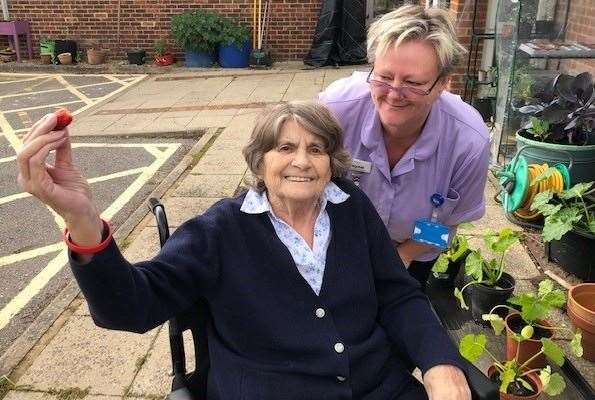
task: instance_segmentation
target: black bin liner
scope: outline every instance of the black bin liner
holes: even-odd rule
[[[72,57],[72,63],[75,64],[77,63],[77,55],[78,49],[77,42],[70,40],[55,40],[55,56],[57,62],[59,63],[58,55],[62,53],[71,53]]]
[[[344,65],[363,64],[367,63],[366,46],[366,28],[365,24],[366,14],[366,4],[364,0],[323,0],[311,48],[304,60],[305,64],[317,67],[328,65]]]

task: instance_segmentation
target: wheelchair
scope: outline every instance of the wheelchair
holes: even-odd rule
[[[211,320],[208,305],[203,301],[199,301],[188,310],[177,315],[169,320],[169,338],[172,367],[172,385],[170,394],[167,396],[167,400],[206,400],[207,392],[207,377],[210,364],[208,347],[207,328]],[[489,380],[477,367],[469,362],[467,370],[467,378],[472,394],[472,400],[499,400],[499,394],[497,385]],[[170,234],[164,206],[155,198],[149,198],[148,203],[149,208],[155,217],[161,248],[165,244]],[[183,336],[184,331],[190,331],[192,336],[196,363],[194,371],[186,372],[186,359]]]

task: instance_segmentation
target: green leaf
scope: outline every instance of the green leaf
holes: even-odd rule
[[[551,292],[554,288],[554,284],[552,280],[548,279],[544,279],[539,283],[538,288],[538,296],[541,297]]]
[[[547,217],[548,216],[552,215],[558,212],[562,209],[563,205],[561,204],[554,205],[548,204],[546,204],[539,207],[539,211],[542,215]]]
[[[468,241],[466,237],[461,235],[457,235],[456,237],[457,239],[456,243],[457,243],[456,247],[451,248],[453,251],[450,257],[452,262],[457,262],[464,255],[465,255],[469,248],[469,246]]]
[[[577,197],[581,197],[585,193],[592,187],[595,182],[591,181],[592,182],[581,182],[576,184],[570,188],[564,191],[557,194],[560,198],[567,200]]]
[[[449,258],[445,253],[441,253],[434,264],[431,271],[439,273],[443,273],[447,271],[449,262]]]
[[[557,169],[553,167],[549,167],[531,181],[530,186],[533,186],[537,184],[542,181],[549,179],[557,170]]]
[[[540,302],[550,307],[561,308],[566,302],[566,297],[563,291],[559,289],[555,289],[555,290],[547,294],[541,298]]]
[[[543,386],[543,391],[547,394],[551,396],[555,396],[560,394],[564,391],[566,387],[566,383],[561,375],[557,373],[554,373],[550,375],[548,384]],[[541,373],[540,378],[541,380]]]
[[[591,233],[594,233],[595,235],[595,218],[591,219],[591,221],[588,226],[589,226],[589,231],[590,229]]]
[[[509,228],[504,228],[498,234],[490,233],[484,235],[484,240],[487,246],[493,251],[497,253],[503,253],[512,245],[519,240],[518,234]]]
[[[479,359],[484,352],[487,341],[486,336],[482,334],[476,335],[472,334],[468,334],[463,337],[459,345],[459,351],[462,356],[469,361],[473,363]]]
[[[517,377],[517,381],[521,383],[524,387],[532,392],[536,391],[535,390],[531,384],[525,379],[519,377],[518,379]]]
[[[483,279],[483,268],[484,260],[479,250],[473,250],[467,257],[465,263],[465,271],[466,275],[473,277],[478,282]]]
[[[559,211],[552,215],[547,216],[544,221],[544,226],[542,234],[545,241],[558,240],[566,233],[572,229],[574,224],[582,219],[582,209],[577,205],[563,208]]]
[[[491,325],[494,330],[495,335],[499,336],[504,329],[505,328],[505,324],[503,319],[497,314],[483,314],[481,318],[485,321],[489,321]]]
[[[541,207],[548,204],[549,202],[553,197],[553,192],[549,190],[546,190],[546,191],[536,194],[531,205],[531,210],[535,210],[537,209],[541,211],[540,207]]]
[[[574,334],[571,341],[570,346],[572,353],[577,357],[582,357],[583,355],[582,338],[582,332],[578,329]]]
[[[551,367],[548,365],[539,371],[539,377],[541,382],[543,386],[548,386],[551,378]]]
[[[500,374],[501,384],[499,389],[501,393],[506,393],[509,385],[513,382],[515,381],[516,374],[514,370],[512,369],[506,369]]]
[[[468,310],[469,308],[466,303],[464,299],[463,294],[459,289],[455,287],[454,292],[454,297],[458,299],[460,303],[460,307],[465,310]]]
[[[561,367],[564,363],[564,354],[561,348],[550,339],[546,338],[541,338],[542,346],[542,350],[546,357],[547,357],[557,365]]]

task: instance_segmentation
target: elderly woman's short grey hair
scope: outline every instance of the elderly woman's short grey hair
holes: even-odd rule
[[[243,150],[244,157],[252,174],[252,178],[245,183],[258,191],[266,190],[262,176],[262,165],[265,153],[273,149],[277,144],[282,128],[287,121],[293,120],[306,130],[321,139],[325,145],[325,149],[330,158],[331,176],[336,177],[344,176],[350,165],[350,157],[343,145],[342,129],[327,107],[319,102],[311,101],[295,101],[281,104],[265,109],[257,119],[249,141]]]
[[[413,40],[420,40],[429,42],[434,48],[439,60],[439,69],[443,75],[450,74],[467,50],[458,42],[454,24],[448,11],[437,8],[425,8],[415,5],[406,5],[384,15],[370,25],[367,38],[367,50],[369,62],[374,64],[375,58],[385,53],[391,46],[397,46],[406,41]]]

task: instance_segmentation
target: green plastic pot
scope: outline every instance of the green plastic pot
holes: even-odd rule
[[[516,135],[517,151],[526,144],[534,147],[528,148],[522,153],[528,164],[541,164],[546,163],[550,166],[560,163],[567,165],[569,164],[569,159],[563,152],[569,153],[573,160],[573,164],[570,170],[571,186],[580,182],[589,182],[595,180],[595,145],[585,145],[581,146],[546,143],[526,138],[517,131]]]

